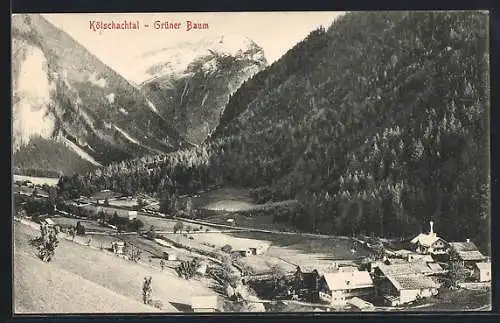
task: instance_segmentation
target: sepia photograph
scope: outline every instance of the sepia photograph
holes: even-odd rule
[[[490,134],[490,64],[489,11],[292,11],[286,12],[45,13],[11,14],[12,73],[12,286],[13,314],[135,314],[283,312],[455,312],[492,310]]]

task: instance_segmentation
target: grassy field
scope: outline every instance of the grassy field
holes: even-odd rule
[[[172,270],[163,271],[141,264],[133,263],[105,252],[79,245],[69,241],[61,240],[54,259],[49,265],[59,269],[61,274],[66,273],[73,275],[65,280],[71,282],[74,276],[102,287],[135,302],[141,302],[141,290],[143,277],[152,275],[153,298],[163,302],[163,312],[172,312],[190,305],[191,298],[196,295],[211,295],[215,293],[200,281],[180,279]],[[32,255],[32,250],[28,243],[29,238],[37,235],[37,231],[25,225],[16,223],[14,229],[14,254],[25,254],[34,259],[31,261],[15,260],[15,273],[24,271],[24,274],[15,275],[16,284],[14,290],[16,296],[15,303],[26,310],[31,311],[44,311],[42,304],[48,303],[47,307],[54,313],[68,309],[69,305],[59,304],[49,298],[54,293],[61,293],[61,297],[75,306],[74,311],[92,311],[97,306],[107,307],[107,311],[116,312],[124,311],[123,308],[109,306],[105,302],[99,304],[98,292],[94,292],[93,288],[84,289],[73,283],[60,286],[54,286],[48,292],[42,289],[50,287],[45,280],[39,280],[35,274],[38,270],[37,266],[42,267],[47,265],[36,259]],[[47,299],[42,299],[35,304],[33,300],[38,295],[47,295]],[[93,305],[86,304],[91,300],[97,303]],[[139,311],[137,308],[129,311]],[[81,292],[75,291],[81,288]],[[155,308],[151,308],[152,313]],[[27,263],[30,267],[26,268]]]
[[[143,229],[148,230],[152,225],[156,231],[165,231],[172,232],[175,225],[179,220],[172,219],[168,218],[155,217],[149,216],[141,212],[137,212],[137,219],[143,222],[144,226]],[[100,208],[109,215],[113,215],[115,211],[119,217],[129,218],[128,217],[129,212],[130,211],[113,207],[103,207],[92,205],[87,205],[82,208],[90,210],[96,214]],[[185,227],[189,225],[194,226],[193,224],[185,223]],[[205,229],[205,227],[202,228]]]
[[[193,208],[210,208],[218,206],[222,206],[219,203],[224,202],[228,204],[226,206],[234,208],[239,206],[240,207],[246,207],[254,205],[254,201],[250,194],[248,189],[240,188],[221,188],[217,189],[204,192],[192,198]]]
[[[110,200],[109,203],[110,206],[115,207],[133,208],[137,206],[137,200],[135,199],[118,199],[116,200]]]
[[[254,239],[271,242],[271,246],[264,255],[276,258],[300,267],[307,271],[314,269],[320,271],[327,271],[332,269],[335,264],[350,263],[361,259],[369,254],[369,250],[358,247],[354,253],[352,252],[354,248],[354,242],[350,239],[341,237],[321,238],[314,238],[309,236],[276,234],[256,232],[240,232],[227,234],[240,238]]]
[[[228,219],[234,219],[234,225],[248,228],[252,228],[265,230],[284,231],[291,231],[289,226],[283,223],[274,223],[272,214],[260,216],[253,217],[239,214],[225,213],[220,213],[222,214],[211,216],[205,217],[201,220],[217,224],[229,225]]]
[[[16,181],[26,181],[26,180],[30,181],[34,184],[37,185],[41,185],[46,184],[50,186],[56,186],[58,182],[59,178],[38,177],[27,176],[19,175],[13,175],[13,180]]]
[[[79,222],[85,227],[86,231],[107,232],[114,232],[114,230],[100,225],[94,221],[88,220],[79,219],[75,219],[64,217],[51,217],[51,218],[55,223],[60,225],[64,227],[76,226],[77,222]]]

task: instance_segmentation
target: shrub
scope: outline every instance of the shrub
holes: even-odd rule
[[[54,255],[59,242],[55,233],[55,231],[45,225],[40,226],[41,235],[38,237],[30,240],[29,243],[36,248],[37,252],[37,256],[44,262],[50,262]]]
[[[176,270],[179,276],[179,277],[184,278],[188,280],[192,278],[196,275],[197,270],[200,268],[201,264],[200,260],[198,258],[194,258],[190,261],[182,261],[178,267],[176,267]]]
[[[142,290],[143,300],[144,304],[151,304],[152,302],[151,296],[152,292],[152,278],[151,276],[149,277],[144,277],[143,287]]]
[[[85,227],[80,223],[82,222],[78,221],[76,227],[76,234],[79,235],[85,235]]]
[[[134,262],[137,262],[141,259],[141,255],[142,251],[134,246],[130,244],[126,244],[124,250],[125,248],[124,253],[127,255],[128,259]]]
[[[223,252],[230,253],[232,250],[232,246],[228,244],[224,245],[221,249]]]
[[[175,232],[173,233],[181,232],[183,230],[184,226],[183,222],[179,221],[174,225],[173,231]]]

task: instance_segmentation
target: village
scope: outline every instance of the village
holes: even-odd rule
[[[125,197],[110,191],[103,191],[93,196],[67,201],[51,210],[43,209],[36,213],[25,206],[32,201],[48,201],[51,195],[47,186],[35,185],[28,181],[14,183],[16,207],[15,220],[36,227],[41,225],[53,228],[62,238],[104,251],[129,260],[143,263],[157,270],[175,272],[180,278],[201,280],[217,292],[210,295],[197,295],[194,290],[187,311],[198,312],[220,312],[227,311],[224,301],[241,298],[255,305],[249,310],[266,311],[278,304],[294,305],[308,311],[353,311],[410,310],[438,304],[441,293],[450,293],[458,290],[489,292],[491,287],[491,259],[480,251],[473,241],[467,238],[462,241],[449,241],[436,230],[439,223],[429,222],[428,229],[407,240],[389,240],[370,237],[335,237],[311,236],[304,239],[318,241],[315,245],[331,251],[337,257],[324,257],[319,250],[299,251],[280,245],[279,241],[300,239],[302,234],[242,227],[230,216],[224,224],[207,222],[207,220],[161,214],[158,200],[145,196]],[[487,303],[470,310],[485,309]]]

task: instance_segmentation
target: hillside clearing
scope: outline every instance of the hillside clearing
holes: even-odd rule
[[[141,295],[142,278],[146,276],[152,276],[153,288],[153,298],[162,301],[164,313],[178,311],[168,302],[181,304],[185,307],[190,305],[192,296],[199,295],[214,295],[215,293],[199,281],[195,280],[188,281],[180,278],[174,273],[170,271],[162,271],[140,264],[134,263],[104,252],[76,244],[65,240],[61,240],[51,265],[86,280],[98,285],[137,302],[142,302]],[[28,239],[38,234],[34,229],[21,224],[15,224],[14,231],[14,240],[15,254],[22,252],[31,254],[32,250],[28,243]],[[20,280],[17,286],[25,286],[23,293],[38,293],[37,289],[29,292],[32,276],[25,275],[15,278]],[[29,309],[28,305],[22,305]]]
[[[42,262],[30,254],[17,250],[14,254],[14,313],[19,314],[50,313],[112,313],[158,312],[155,308],[143,304],[138,301],[126,297],[72,273],[62,269],[55,264]]]

